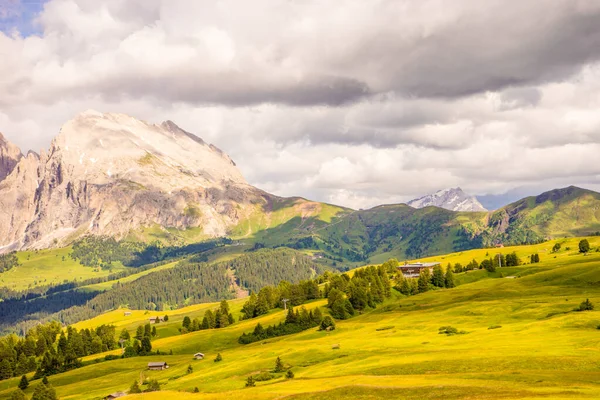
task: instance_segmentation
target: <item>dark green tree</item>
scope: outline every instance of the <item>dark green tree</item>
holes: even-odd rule
[[[219,352],[214,360],[214,362],[218,362],[222,361],[222,357],[220,353]]]
[[[182,325],[183,327],[189,330],[191,324],[191,320],[189,316],[185,316],[183,320]]]
[[[193,368],[191,364],[189,366],[188,364],[187,373],[188,374],[194,373],[193,372]]]
[[[33,393],[31,400],[58,400],[55,389],[49,383],[47,384],[41,383],[36,386]]]
[[[448,288],[453,288],[456,286],[454,280],[454,274],[452,268],[447,268],[446,271],[444,279],[445,287]]]
[[[590,311],[594,310],[594,306],[593,303],[591,303],[589,299],[586,299],[585,301],[581,303],[577,310],[580,311]]]
[[[277,357],[276,361],[275,362],[275,367],[274,372],[279,373],[277,372],[282,372],[286,369],[285,368],[280,358],[281,357]]]
[[[445,287],[445,279],[443,271],[441,265],[437,265],[433,267],[432,283],[433,285],[440,288]]]
[[[423,293],[429,290],[429,284],[431,280],[431,276],[430,272],[428,268],[422,268],[420,272],[418,280],[418,291],[419,293]]]
[[[579,242],[579,252],[582,253],[586,254],[587,253],[590,251],[590,245],[588,240],[586,239],[584,239]]]
[[[18,386],[21,390],[24,390],[28,388],[29,384],[29,382],[25,374],[21,378],[21,379]]]
[[[255,387],[255,381],[253,377],[254,376],[249,376],[247,379],[245,386],[248,387]]]
[[[286,374],[286,378],[289,379],[293,379],[294,377],[294,372],[293,374],[292,370],[288,370]]]

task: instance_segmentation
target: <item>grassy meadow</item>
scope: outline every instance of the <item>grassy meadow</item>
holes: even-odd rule
[[[555,241],[529,246],[476,250],[419,260],[467,264],[473,257],[479,261],[500,251],[505,254],[515,251],[525,262],[532,253],[540,253],[541,263],[500,269],[494,273],[479,270],[456,274],[459,287],[432,291],[406,298],[397,292],[379,308],[345,321],[336,321],[338,327],[330,333],[312,329],[296,334],[247,345],[237,344],[240,333],[251,331],[258,321],[264,326],[282,321],[286,314],[280,310],[252,320],[239,322],[222,329],[179,334],[178,329],[184,316],[201,317],[207,309],[217,307],[217,303],[197,305],[158,313],[133,310],[131,316],[124,316],[124,310],[116,310],[77,324],[77,329],[109,323],[131,331],[154,315],[169,315],[169,322],[157,324],[158,336],[152,347],[174,355],[147,356],[94,363],[93,359],[102,359],[105,354],[90,356],[85,367],[49,377],[61,399],[99,399],[114,391],[127,390],[133,381],[141,377],[159,380],[162,392],[128,396],[133,399],[212,399],[232,397],[239,399],[336,399],[348,398],[371,399],[599,399],[600,392],[600,252],[596,252],[600,238],[589,238],[593,250],[586,256],[577,253],[578,239],[562,239],[560,252],[550,253]],[[256,382],[256,387],[245,388],[246,377],[273,370],[278,355],[295,374],[294,380],[277,373],[273,380]],[[0,382],[0,398],[6,397],[18,382],[18,378]],[[171,367],[164,371],[146,371],[149,361],[167,361]],[[572,311],[587,297],[596,305],[596,311]],[[437,333],[441,326],[451,326],[467,333],[450,336]],[[244,300],[230,302],[236,318]],[[326,299],[307,304],[325,311]],[[193,353],[205,352],[205,360],[193,361]],[[223,362],[212,362],[217,353],[222,353]],[[37,382],[33,381],[26,393],[31,394]],[[194,368],[191,374],[186,373],[189,364]],[[191,393],[196,386],[200,393]]]
[[[127,269],[119,262],[113,263],[112,270],[106,270],[96,267],[89,267],[81,265],[78,261],[72,259],[69,255],[71,251],[70,247],[63,248],[17,252],[17,256],[21,265],[0,274],[0,286],[5,286],[14,290],[23,290],[31,287],[55,284],[59,284],[70,281],[77,281],[104,276]]]

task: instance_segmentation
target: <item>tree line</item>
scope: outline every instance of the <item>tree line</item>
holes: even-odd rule
[[[22,302],[16,301],[0,302],[0,309],[7,317],[0,325],[3,331],[24,332],[36,323],[57,320],[66,325],[94,317],[106,311],[125,306],[135,309],[162,310],[187,305],[233,298],[234,293],[228,272],[235,271],[235,276],[241,286],[260,288],[283,280],[294,282],[310,277],[316,267],[310,257],[290,249],[266,249],[231,260],[212,264],[196,261],[196,256],[181,260],[174,268],[153,272],[127,284],[116,283],[111,290],[99,293],[74,291],[57,293],[51,296]],[[297,293],[293,292],[289,294],[294,299]]]
[[[223,328],[232,324],[235,322],[233,315],[230,311],[229,306],[226,300],[222,300],[218,309],[214,310],[207,310],[204,315],[201,321],[197,318],[191,319],[187,316],[184,317],[180,331],[183,334],[190,332],[201,330]]]

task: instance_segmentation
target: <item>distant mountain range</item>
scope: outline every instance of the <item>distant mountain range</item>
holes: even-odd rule
[[[153,125],[122,114],[105,114],[89,111],[79,115],[64,125],[46,153],[22,155],[18,148],[0,136],[0,252],[23,249],[65,246],[86,235],[104,235],[131,241],[163,241],[173,245],[197,242],[211,238],[225,236],[260,247],[287,247],[317,250],[333,262],[352,262],[377,261],[392,257],[404,259],[501,244],[531,243],[554,237],[594,234],[600,231],[600,193],[573,187],[554,190],[535,197],[528,197],[488,213],[477,199],[464,193],[460,188],[447,189],[405,204],[387,205],[359,211],[300,198],[283,198],[269,194],[248,184],[230,157],[220,150],[169,121]]]
[[[440,190],[432,194],[428,195],[409,201],[407,204],[412,207],[417,208],[422,208],[430,206],[438,207],[453,211],[471,211],[475,212],[482,211],[487,211],[475,196],[468,195],[459,187],[455,188],[452,188]]]

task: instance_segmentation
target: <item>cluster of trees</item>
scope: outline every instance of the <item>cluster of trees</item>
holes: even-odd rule
[[[177,267],[146,275],[132,282],[114,284],[112,290],[105,292],[64,291],[43,297],[33,296],[32,301],[26,301],[21,297],[0,302],[0,315],[4,315],[0,323],[0,332],[18,332],[22,334],[37,323],[57,320],[66,325],[90,318],[125,304],[137,309],[160,310],[186,305],[232,298],[234,296],[227,271],[235,270],[240,285],[258,289],[271,284],[275,285],[282,280],[294,282],[310,277],[317,267],[310,258],[294,250],[286,249],[267,249],[225,262],[210,264],[200,262],[194,257],[180,261]],[[296,293],[290,293],[293,299]]]
[[[61,372],[80,366],[80,358],[88,355],[110,350],[116,348],[115,335],[115,328],[111,325],[102,325],[94,329],[83,329],[79,331],[69,326],[64,332],[59,322],[53,322],[43,325],[39,325],[27,332],[25,338],[20,338],[15,335],[10,335],[0,338],[0,379],[6,379],[35,371],[35,379]]]
[[[158,381],[154,379],[150,380],[146,383],[146,387],[143,391],[140,387],[140,385],[137,380],[133,382],[133,383],[130,388],[129,393],[130,394],[137,394],[145,392],[151,392],[160,391],[160,385]]]
[[[40,384],[37,385],[34,390],[32,395],[31,400],[57,400],[58,398],[55,390],[46,377],[44,377]],[[26,400],[27,398],[23,391],[28,387],[27,377],[23,376],[20,385],[19,383],[19,388],[11,393],[10,400]]]
[[[453,268],[454,273],[459,273],[479,269],[480,267],[479,263],[474,259],[473,260],[464,266],[460,263],[456,263]],[[450,265],[449,263],[448,268]]]
[[[271,309],[284,307],[283,301],[285,300],[291,306],[297,306],[309,300],[320,298],[321,295],[318,284],[315,280],[305,280],[295,284],[286,281],[282,281],[276,286],[266,286],[261,289],[258,294],[252,293],[249,298],[244,304],[242,310],[242,319],[250,319],[265,314]]]
[[[247,344],[263,340],[274,337],[287,335],[300,332],[307,329],[321,325],[323,318],[322,313],[319,308],[309,311],[304,307],[295,310],[290,307],[286,316],[285,321],[277,325],[269,326],[265,329],[259,322],[256,326],[252,333],[243,333],[238,339],[239,344]]]
[[[400,272],[398,275],[396,289],[406,296],[425,292],[435,288],[452,288],[456,286],[454,280],[454,274],[452,266],[449,263],[445,271],[440,265],[434,266],[432,273],[426,268],[422,269],[418,278],[405,278]]]
[[[497,256],[485,259],[480,263],[480,269],[485,269],[490,272],[494,272],[497,268],[502,267],[520,266],[522,263],[521,259],[517,256],[515,252],[511,253],[506,255],[502,254],[498,254]]]
[[[276,249],[266,249],[244,255],[228,262],[229,268],[235,270],[237,279],[239,285],[248,289],[253,292],[257,292],[265,286],[273,286],[284,280],[292,282],[296,282],[309,279],[316,272],[320,272],[321,267],[305,254],[286,248],[280,248]]]
[[[224,328],[234,323],[234,318],[232,313],[230,312],[229,305],[226,300],[222,300],[218,309],[214,310],[207,310],[204,315],[202,321],[198,320],[197,318],[191,319],[187,316],[184,317],[180,331],[182,333],[186,333],[200,330]]]
[[[378,304],[383,302],[385,298],[391,296],[391,282],[388,275],[388,271],[386,265],[382,265],[378,267],[372,266],[362,269],[356,270],[351,278],[348,274],[336,275],[332,276],[329,281],[325,286],[325,295],[328,300],[328,307],[333,317],[337,319],[347,319],[354,315],[358,311],[362,311],[368,307],[375,308]]]
[[[540,262],[540,258],[538,253],[537,253],[530,255],[530,262],[531,264],[538,263]]]
[[[126,358],[136,356],[142,356],[151,354],[152,348],[152,338],[157,335],[156,328],[149,323],[144,324],[137,327],[135,336],[132,338],[127,330],[123,329],[120,335],[119,339],[123,348],[124,348],[123,358]]]
[[[15,252],[10,252],[12,253],[4,254],[0,255],[0,273],[5,272],[13,268],[14,267],[21,265],[20,264]]]

